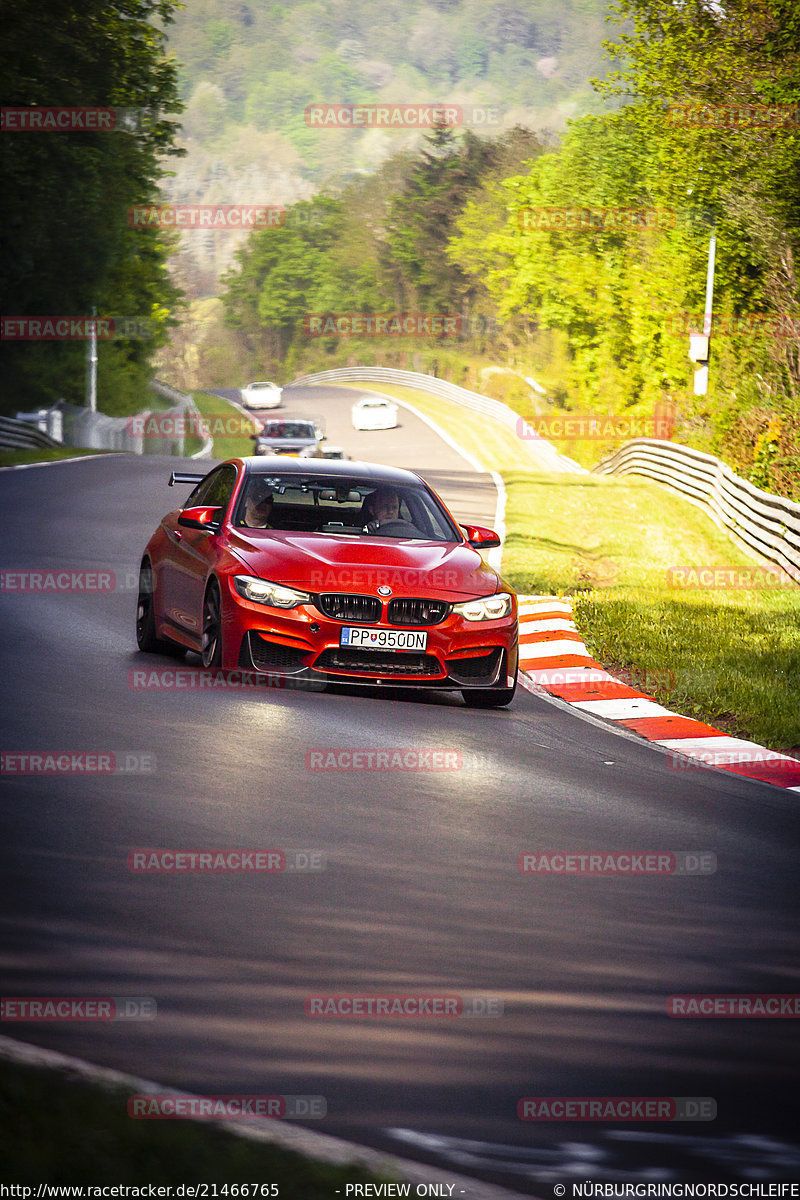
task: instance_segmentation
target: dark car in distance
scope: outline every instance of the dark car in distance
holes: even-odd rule
[[[284,415],[279,418],[268,418],[258,433],[251,435],[255,443],[254,452],[257,456],[274,455],[294,456],[304,458],[315,458],[324,456],[320,445],[325,439],[325,435],[318,421],[313,418],[301,416]]]

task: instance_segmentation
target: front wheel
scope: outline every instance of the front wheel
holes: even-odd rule
[[[140,567],[137,603],[136,632],[137,644],[140,650],[146,653],[155,653],[168,654],[183,653],[184,647],[170,640],[156,636],[155,621],[154,588],[152,567],[149,560],[144,560]]]
[[[511,703],[515,694],[517,682],[517,676],[515,673],[513,686],[509,687],[480,689],[462,689],[462,697],[467,707],[485,709],[503,707]]]
[[[219,588],[216,582],[212,580],[206,591],[203,610],[203,622],[201,646],[201,655],[203,668],[220,669],[222,662],[222,635],[221,600]]]

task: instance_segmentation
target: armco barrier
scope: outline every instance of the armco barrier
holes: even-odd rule
[[[633,439],[604,459],[593,469],[600,474],[634,473],[644,475],[684,495],[708,513],[718,526],[747,547],[784,569],[800,582],[800,504],[759,489],[733,472],[725,463],[713,456],[683,445],[647,438]]]
[[[184,432],[158,437],[145,437],[134,431],[136,418],[150,417],[150,412],[140,412],[131,417],[114,417],[60,400],[48,410],[18,415],[18,419],[0,418],[0,446],[13,447],[50,446],[66,446],[140,454],[151,453],[184,456]],[[155,379],[150,386],[155,393],[172,402],[173,408],[153,414],[160,420],[174,418],[180,427],[180,418],[188,418],[188,427],[203,430],[202,418],[191,397]],[[211,458],[214,440],[207,434],[200,449],[188,457],[195,459]],[[42,431],[41,424],[55,417],[62,440],[55,440]]]
[[[151,390],[162,397],[171,401],[181,413],[190,413],[192,417],[197,419],[199,425],[202,424],[202,418],[191,396],[183,393],[169,385],[154,379],[150,384]],[[213,452],[213,439],[210,435],[206,435],[202,446],[200,450],[189,456],[193,459],[206,459],[211,457]]]
[[[28,421],[0,416],[0,447],[7,449],[42,447],[58,447],[60,443]]]
[[[570,458],[559,453],[551,443],[541,437],[515,412],[502,402],[482,396],[469,390],[425,374],[384,367],[365,366],[335,369],[302,376],[292,381],[292,386],[330,382],[363,382],[386,383],[416,388],[440,396],[494,421],[513,431],[520,439],[520,444],[530,452],[533,466],[558,472],[583,473],[584,469]]]

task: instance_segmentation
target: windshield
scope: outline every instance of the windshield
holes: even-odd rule
[[[312,424],[301,422],[279,421],[265,423],[260,436],[272,438],[293,438],[316,439],[316,429]]]
[[[232,523],[239,527],[301,532],[313,532],[350,538],[377,537],[458,542],[463,540],[460,532],[433,495],[421,485],[380,485],[355,478],[321,477],[304,478],[297,474],[259,474],[249,475],[237,504]]]

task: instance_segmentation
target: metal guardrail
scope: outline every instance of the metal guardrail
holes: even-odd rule
[[[28,421],[5,417],[0,417],[0,447],[7,449],[41,447],[57,447],[62,444]]]
[[[680,444],[640,437],[628,442],[598,464],[593,471],[602,474],[634,473],[644,475],[684,495],[704,510],[721,529],[769,561],[781,567],[800,584],[800,504],[759,489],[733,472],[728,466],[716,457]]]
[[[800,504],[755,487],[732,471],[725,463],[713,456],[676,443],[656,439],[640,438],[631,440],[600,462],[593,470],[599,474],[639,473],[681,493],[704,510],[722,530],[752,551],[780,567],[800,583]],[[582,468],[542,438],[508,406],[442,380],[424,374],[380,367],[348,367],[306,375],[292,381],[296,385],[330,382],[380,382],[416,387],[454,401],[513,430],[528,445],[541,466],[543,456],[554,471],[583,472]]]
[[[306,375],[293,380],[292,386],[328,382],[359,382],[392,383],[402,386],[415,387],[452,401],[513,431],[530,454],[536,468],[551,470],[555,472],[584,473],[584,468],[568,457],[559,453],[553,445],[542,437],[515,412],[505,404],[430,375],[391,368],[365,366],[335,369]]]
[[[162,397],[171,401],[183,415],[189,412],[191,422],[197,426],[198,432],[203,433],[203,444],[199,450],[187,457],[194,459],[206,459],[211,457],[213,452],[213,440],[207,426],[195,404],[191,396],[183,393],[162,381],[154,380],[150,384],[151,390]]]
[[[50,408],[33,413],[19,413],[17,419],[0,418],[0,446],[13,447],[64,446],[127,452],[138,454],[151,453],[184,456],[186,431],[195,432],[204,439],[200,449],[187,457],[194,459],[209,459],[213,452],[213,441],[208,428],[191,397],[156,379],[150,386],[155,393],[172,402],[173,408],[156,412],[144,411],[128,417],[114,417],[60,400]],[[43,425],[57,427],[61,438],[53,438],[44,432]],[[154,427],[153,433],[147,430],[148,420]]]

